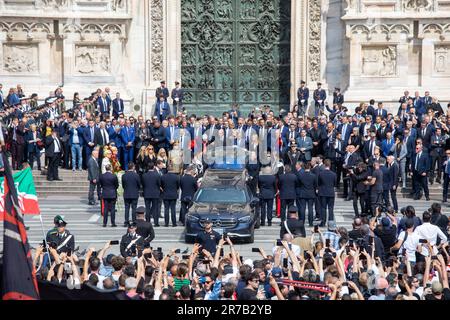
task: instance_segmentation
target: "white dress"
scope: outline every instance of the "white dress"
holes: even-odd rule
[[[102,161],[101,170],[101,172],[103,175],[106,171],[106,166],[108,165],[112,165],[110,160],[108,159],[110,158],[104,157]]]

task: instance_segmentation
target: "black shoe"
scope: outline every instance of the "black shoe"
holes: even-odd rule
[[[447,200],[444,199],[443,201],[442,199],[442,203],[447,203]]]
[[[177,225],[175,224],[173,224],[172,227],[177,227]]]
[[[270,220],[267,225],[270,226],[272,226],[272,222]]]
[[[25,229],[27,232],[30,228],[31,227],[25,227]]]
[[[116,224],[112,224],[112,225],[110,226],[114,228],[118,226]]]
[[[426,199],[426,201],[430,201],[430,197],[427,196]]]
[[[439,179],[437,179],[436,182],[437,184],[441,184],[441,180]]]
[[[91,206],[96,204],[93,202],[89,202],[88,205],[92,205]]]
[[[165,224],[165,227],[169,227],[169,224]]]
[[[260,225],[261,226],[265,226],[265,222],[261,222]]]
[[[105,224],[103,224],[103,228],[106,228],[108,226]]]
[[[128,227],[128,222],[124,222],[123,227]]]
[[[54,179],[51,179],[47,178],[47,181],[54,181]]]
[[[59,181],[63,181],[63,179],[59,178],[55,179],[55,180]]]
[[[155,224],[154,227],[160,227],[160,225],[159,224]]]

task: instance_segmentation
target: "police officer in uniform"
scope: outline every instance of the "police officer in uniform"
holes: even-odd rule
[[[47,242],[53,246],[59,254],[63,252],[73,252],[75,245],[75,240],[73,235],[65,228],[67,224],[60,216],[56,216],[55,219],[55,223],[56,233],[52,232],[52,230],[49,231],[50,235],[47,233]],[[58,218],[57,222],[56,218]]]
[[[137,233],[137,222],[129,222],[128,225],[127,232],[122,238],[120,244],[120,251],[121,255],[125,258],[129,257],[134,257],[138,256],[139,258],[142,254],[142,251],[144,247],[144,238]]]
[[[198,233],[195,240],[195,243],[199,243],[202,247],[202,249],[204,249],[211,253],[214,257],[215,254],[217,245],[222,237],[218,232],[214,231],[212,227],[213,225],[212,221],[208,218],[207,217],[204,221],[204,230]]]
[[[136,233],[143,238],[144,245],[145,249],[150,247],[150,243],[155,237],[155,233],[152,225],[151,222],[147,222],[145,219],[145,214],[146,210],[144,206],[141,206],[136,209],[136,224],[137,230],[136,228]]]
[[[48,243],[50,238],[51,237],[57,235],[58,231],[58,225],[60,220],[64,220],[63,219],[60,215],[58,215],[54,217],[54,227],[47,232],[46,239]]]

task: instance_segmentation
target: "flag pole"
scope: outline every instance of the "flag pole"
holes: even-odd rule
[[[51,257],[48,249],[50,249],[46,240],[46,236],[43,223],[42,216],[40,212],[39,211],[39,216],[41,224],[41,228],[44,236],[44,240],[45,246],[46,247],[49,260],[49,264],[51,267]],[[2,151],[3,147],[5,144],[3,132],[3,125],[0,121],[0,151]],[[23,220],[23,216],[19,206],[16,204],[15,203],[17,214],[21,215]],[[10,164],[4,164],[4,166],[8,165]],[[7,161],[6,155],[5,158]]]

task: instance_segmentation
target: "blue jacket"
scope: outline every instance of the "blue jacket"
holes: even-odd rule
[[[12,94],[7,97],[8,103],[11,106],[13,106],[20,103],[20,100],[17,94],[13,93],[15,94]]]
[[[133,145],[134,144],[135,136],[135,131],[134,127],[129,127],[129,128],[125,126],[125,127],[122,128],[120,132],[120,137],[124,146],[126,146],[130,141]]]
[[[158,101],[155,105],[155,107],[154,116],[155,116],[159,117],[162,109],[162,118],[165,119],[170,115],[170,107],[168,103],[166,102],[162,103]]]
[[[94,142],[95,144],[95,132],[100,129],[94,127],[94,135],[91,135],[91,128],[88,126],[84,128],[84,130],[83,135],[86,146],[89,142]]]
[[[84,132],[83,128],[79,127],[76,129],[70,128],[69,133],[70,134],[69,139],[69,144],[72,145],[73,143],[73,139],[75,129],[76,130],[78,134],[79,142],[81,146],[85,145],[84,136]]]
[[[114,128],[115,127],[110,127],[109,129],[108,127],[108,132],[110,139],[110,140],[114,141],[115,145],[117,148],[121,148],[123,145],[120,135],[120,130],[118,134]]]
[[[30,153],[34,152],[38,152],[40,151],[35,142],[34,143],[30,143],[30,140],[33,140],[33,134],[31,130],[29,131],[28,131],[25,137],[25,141],[27,142],[27,151]],[[36,138],[40,138],[42,141],[42,137],[39,131],[35,131],[37,132]]]
[[[103,102],[103,100],[100,96],[97,101],[98,108],[100,113],[109,113],[110,107],[110,102],[108,102],[108,98],[105,98],[106,104],[106,106]]]
[[[425,173],[429,171],[430,163],[430,157],[428,153],[424,151],[422,151],[422,153],[418,160],[417,171],[420,174]],[[417,155],[414,153],[412,158],[411,159],[411,168],[413,172],[414,170],[415,172]]]
[[[381,147],[384,157],[386,157],[392,153],[390,151],[395,142],[394,138],[391,138],[391,142],[389,144],[387,140],[388,139],[383,140],[381,146]]]

